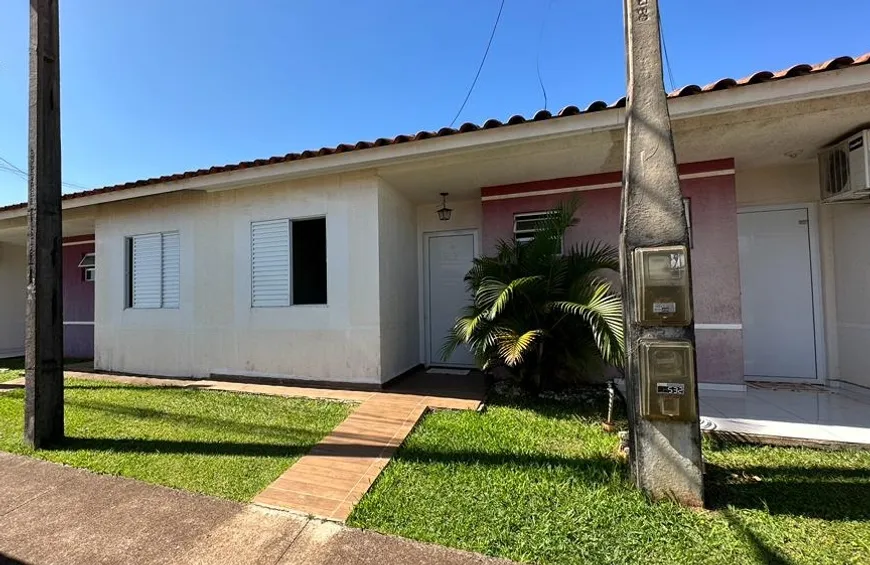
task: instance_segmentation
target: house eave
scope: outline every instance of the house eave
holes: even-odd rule
[[[301,160],[270,164],[109,191],[98,194],[69,198],[63,202],[63,210],[73,209],[179,191],[218,191],[233,190],[270,183],[405,164],[462,153],[490,150],[549,139],[622,129],[625,116],[625,108],[610,108],[556,119],[512,125],[398,144],[351,151]],[[675,121],[752,108],[804,101],[865,91],[870,87],[870,66],[865,65],[810,75],[669,99],[670,118]],[[0,211],[0,221],[26,216],[26,206]]]

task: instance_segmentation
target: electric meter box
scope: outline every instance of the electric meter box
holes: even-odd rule
[[[677,340],[641,340],[639,346],[639,359],[641,383],[641,416],[648,420],[697,421],[697,405],[694,366],[693,347],[690,342]]]
[[[635,249],[632,256],[634,280],[636,293],[636,319],[641,326],[689,326],[692,322],[690,276],[688,268],[688,250],[686,246],[666,246],[664,247],[642,248]]]

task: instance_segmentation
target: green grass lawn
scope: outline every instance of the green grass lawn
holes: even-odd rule
[[[12,358],[0,359],[0,383],[15,379],[24,376],[24,359],[20,357]]]
[[[689,510],[670,503],[651,503],[628,484],[625,465],[616,455],[618,438],[600,431],[600,406],[586,408],[551,402],[503,401],[492,403],[487,412],[437,412],[426,417],[351,516],[351,525],[502,557],[536,563],[561,564],[707,563],[712,564],[819,564],[870,563],[870,452],[825,452],[796,449],[704,445],[709,467],[707,491],[709,510]]]
[[[278,476],[349,414],[352,405],[331,402],[239,394],[204,390],[130,386],[98,381],[67,380],[65,394],[65,422],[67,439],[55,449],[34,451],[22,444],[24,390],[0,392],[0,451],[18,453],[103,473],[130,477],[148,482],[241,501],[249,500]]]

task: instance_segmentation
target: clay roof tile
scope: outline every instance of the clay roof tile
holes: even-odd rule
[[[516,114],[505,122],[492,118],[482,124],[464,123],[457,129],[446,127],[435,132],[421,131],[413,135],[398,135],[392,138],[379,138],[373,141],[362,140],[352,144],[342,143],[332,148],[328,147],[249,161],[223,165],[139,180],[111,186],[65,194],[62,199],[67,200],[177,180],[281,163],[353,151],[364,150],[383,146],[471,132],[572,116],[604,110],[624,107],[627,99],[623,97],[609,105],[601,101],[595,101],[584,110],[572,105],[563,108],[555,114],[545,110],[538,111],[531,120]],[[702,88],[696,85],[688,85],[669,94],[670,99],[773,81],[826,72],[870,64],[870,52],[855,58],[845,56],[837,57],[816,65],[799,64],[777,72],[762,70],[738,79],[725,77]],[[26,203],[1,206],[0,211],[26,208]]]

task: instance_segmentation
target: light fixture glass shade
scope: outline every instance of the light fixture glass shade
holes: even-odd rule
[[[440,221],[449,221],[451,217],[452,213],[452,209],[446,207],[446,197],[449,193],[444,192],[440,194],[442,198],[442,202],[441,207],[437,211]]]

